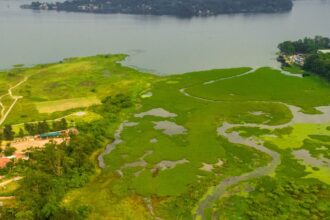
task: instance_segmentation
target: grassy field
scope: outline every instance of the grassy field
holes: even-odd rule
[[[242,74],[250,69],[247,68],[204,71],[166,77],[162,77],[160,81],[153,83],[149,91],[152,96],[141,99],[141,104],[136,113],[146,112],[153,109],[161,108],[177,116],[167,118],[149,115],[142,118],[131,116],[128,121],[138,123],[134,126],[125,128],[122,134],[123,142],[110,154],[105,157],[107,168],[102,174],[85,187],[74,191],[68,195],[64,206],[76,206],[81,198],[84,198],[82,203],[92,208],[91,219],[100,218],[101,214],[110,217],[119,217],[123,214],[114,214],[105,203],[117,204],[112,207],[120,212],[124,206],[128,210],[127,202],[128,198],[142,201],[136,212],[140,215],[142,210],[148,213],[147,204],[140,198],[148,198],[154,209],[154,215],[166,219],[191,219],[194,208],[208,188],[215,185],[226,177],[238,175],[252,170],[269,162],[270,158],[266,155],[243,145],[232,144],[224,138],[217,136],[216,131],[223,121],[237,124],[252,123],[273,126],[287,123],[293,118],[290,110],[280,102],[301,106],[306,111],[315,112],[314,107],[330,103],[328,84],[315,77],[306,78],[302,79],[283,75],[278,71],[267,68],[262,68],[246,76],[222,80],[218,80]],[[282,151],[277,148],[283,148],[280,141],[288,145],[292,142],[299,143],[293,146],[302,147],[303,141],[308,135],[315,134],[321,129],[323,134],[330,134],[326,124],[306,124],[280,129],[247,128],[242,135],[246,137],[257,137],[268,142],[284,155],[292,155],[290,151]],[[170,136],[155,128],[155,122],[169,121],[185,128],[185,133]],[[301,180],[313,178],[320,184],[327,184],[323,181],[329,176],[322,167],[320,171],[308,172],[309,167],[298,166],[298,172],[304,173]],[[178,162],[174,167],[159,168],[159,164],[165,161]],[[290,163],[285,161],[279,169],[288,168],[292,161],[301,165],[301,162],[290,156]],[[276,171],[271,178],[275,180],[282,178],[284,171]],[[231,202],[231,209],[236,210],[240,208],[240,201]],[[192,98],[186,96],[179,91],[183,88],[187,88],[186,92],[198,98]],[[222,206],[217,203],[213,205],[213,210],[224,210]],[[201,169],[205,164],[212,167],[211,172]],[[248,182],[246,187],[258,186],[257,183]],[[97,194],[92,196],[92,190],[99,186]],[[153,218],[149,210],[149,216],[144,216],[143,219]],[[220,166],[214,165],[220,160],[224,163]],[[212,80],[216,82],[208,84],[202,84]],[[245,192],[245,197],[249,198],[250,194]],[[270,136],[278,134],[278,138]],[[201,100],[200,97],[211,101]],[[178,163],[183,160],[187,162]]]
[[[97,98],[92,96],[90,97],[75,98],[69,99],[64,99],[52,101],[36,102],[36,107],[39,113],[48,113],[67,111],[65,110],[80,108],[84,108],[88,107],[92,105],[96,105],[101,104],[100,100]]]
[[[19,68],[1,73],[0,82],[5,86],[0,89],[0,95],[5,94],[8,88],[23,79],[24,75],[28,77],[27,81],[13,90],[13,94],[19,96],[24,96],[17,103],[9,115],[5,123],[9,124],[13,124],[59,118],[79,110],[87,110],[89,105],[99,104],[101,100],[107,96],[123,92],[135,97],[141,91],[149,87],[149,83],[155,76],[143,73],[130,68],[124,67],[118,63],[127,56],[125,55],[100,55],[92,57],[66,59],[58,63],[38,65],[32,68]],[[9,98],[7,106],[11,103]],[[6,95],[3,101],[6,103]]]
[[[186,91],[193,95],[214,100],[235,101],[272,101],[283,102],[301,107],[306,111],[313,111],[312,107],[326,105],[330,104],[329,87],[329,83],[315,76],[305,77],[307,78],[289,77],[279,73],[279,71],[268,68],[262,68],[255,71],[255,72],[244,77],[234,78],[230,80],[221,81],[208,85],[200,85],[196,87],[190,88]]]
[[[287,71],[294,74],[302,74],[306,72],[299,66],[295,64],[291,64],[293,65],[283,67],[283,70]]]
[[[294,216],[298,219],[321,219],[329,213],[330,208],[324,195],[330,193],[328,167],[311,165],[307,161],[294,157],[295,150],[307,150],[315,160],[329,159],[330,137],[329,122],[289,124],[294,116],[286,104],[298,106],[305,112],[317,114],[315,107],[330,105],[330,87],[328,83],[314,76],[301,78],[284,75],[279,71],[264,67],[251,72],[251,68],[240,68],[202,71],[161,77],[143,73],[117,64],[125,55],[100,56],[68,59],[56,64],[38,65],[32,68],[19,70],[19,75],[29,75],[29,80],[13,92],[22,96],[6,122],[15,124],[46,119],[50,120],[63,117],[83,123],[91,123],[102,120],[102,115],[97,114],[90,105],[100,103],[106,96],[121,93],[129,94],[134,100],[134,108],[123,115],[121,119],[130,122],[124,126],[120,136],[122,140],[111,153],[104,157],[106,165],[105,169],[99,170],[84,187],[71,190],[63,200],[61,205],[69,210],[75,210],[85,206],[89,211],[88,219],[154,219],[158,217],[162,219],[193,219],[197,208],[214,187],[227,178],[234,176],[239,176],[271,163],[272,159],[269,155],[251,146],[252,141],[280,155],[280,164],[275,167],[274,171],[257,178],[252,178],[229,187],[224,196],[207,205],[204,215],[204,219],[264,219],[289,219]],[[216,130],[226,122],[235,125],[225,132],[231,133],[236,132],[247,141],[243,144],[232,143],[225,136],[219,135]],[[113,134],[120,123],[116,122],[110,125],[109,133]],[[311,208],[310,201],[314,201],[316,211]],[[2,78],[4,85],[8,78]],[[79,116],[78,112],[88,112]],[[92,155],[94,161],[97,155]]]

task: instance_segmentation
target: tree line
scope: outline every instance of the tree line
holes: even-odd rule
[[[46,121],[37,122],[29,123],[24,123],[24,129],[20,128],[17,134],[13,131],[12,125],[5,125],[3,129],[2,138],[2,139],[7,140],[13,140],[15,136],[22,137],[23,137],[27,134],[32,136],[34,135],[41,134],[53,131],[57,131],[64,130],[68,128],[68,123],[65,118],[60,119],[62,120],[55,120],[51,122],[51,127],[50,124]]]

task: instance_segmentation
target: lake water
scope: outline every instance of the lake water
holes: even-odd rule
[[[299,0],[294,2],[293,10],[289,13],[273,14],[246,14],[226,15],[204,18],[181,19],[167,16],[142,16],[117,14],[113,15],[102,15],[45,11],[40,12],[20,9],[18,5],[31,2],[27,0],[0,0],[0,69],[8,68],[14,64],[24,64],[29,65],[57,61],[65,57],[93,55],[103,53],[126,53],[131,55],[125,62],[125,64],[146,70],[155,71],[161,74],[177,73],[203,69],[248,66],[254,67],[263,66],[279,67],[276,61],[277,44],[281,41],[316,35],[330,36],[330,0]]]

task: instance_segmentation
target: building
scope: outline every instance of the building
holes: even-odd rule
[[[10,156],[6,156],[0,157],[0,169],[6,167],[7,164],[13,160],[21,159],[26,160],[30,159],[27,157],[29,156],[27,156],[23,153],[14,153],[14,154]]]
[[[9,158],[5,157],[1,157],[0,160],[0,169],[5,168],[3,167],[7,167],[5,166],[12,160]]]
[[[305,61],[305,59],[303,55],[301,54],[295,54],[293,55],[288,57],[288,59],[286,60],[288,64],[296,64],[300,66],[303,66]]]
[[[322,53],[325,54],[330,53],[330,49],[321,49],[323,50],[318,50],[318,53]]]
[[[51,132],[45,133],[35,136],[35,138],[46,139],[50,139],[58,137],[66,137],[70,135],[71,134],[78,134],[78,130],[74,128],[71,128],[69,129],[58,131]]]
[[[49,138],[53,138],[61,136],[62,133],[59,131],[55,131],[57,132],[50,132],[42,134],[39,135],[40,138],[44,139]]]

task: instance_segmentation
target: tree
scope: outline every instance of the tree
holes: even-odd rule
[[[38,127],[36,123],[25,123],[24,126],[25,130],[31,135],[34,135],[38,133]]]
[[[18,135],[20,138],[24,137],[24,132],[22,128],[19,129],[19,134]]]
[[[59,125],[58,121],[54,121],[56,120],[52,121],[52,131],[56,131],[61,129],[59,129]]]
[[[4,150],[4,154],[5,156],[9,156],[13,155],[16,150],[16,148],[12,147],[9,145],[10,146],[6,146]]]
[[[62,118],[60,122],[60,126],[61,130],[63,130],[67,129],[68,125],[68,124],[65,118]]]
[[[40,134],[45,133],[49,131],[49,127],[47,122],[45,121],[41,122],[38,122],[38,133]]]
[[[292,42],[290,41],[286,41],[284,42],[279,44],[278,47],[282,53],[287,54],[289,55],[294,53],[295,52],[295,48]]]
[[[5,140],[13,140],[14,138],[14,134],[15,134],[12,130],[12,126],[10,125],[5,125],[3,132],[3,136]]]

